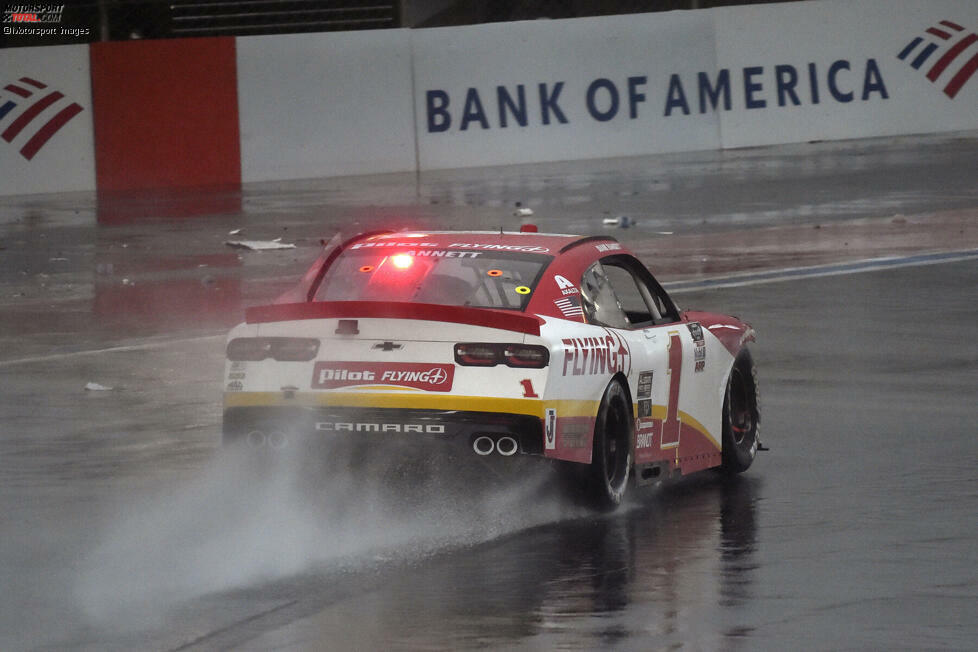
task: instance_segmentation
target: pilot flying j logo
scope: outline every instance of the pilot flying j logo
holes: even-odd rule
[[[937,53],[938,57],[927,70],[926,78],[934,84],[944,84],[943,92],[952,100],[978,69],[978,36],[973,32],[966,32],[964,27],[950,20],[941,20],[938,24],[925,30],[926,36],[917,36],[905,46],[897,56],[900,60],[908,62],[914,70],[919,70]]]
[[[448,392],[452,389],[454,370],[454,365],[418,363],[337,362],[317,362],[314,368],[311,386],[315,389],[330,389],[370,385],[386,385],[430,391]]]
[[[59,130],[83,110],[81,106],[73,102],[66,104],[64,94],[56,90],[49,90],[45,83],[29,77],[22,77],[15,82],[6,84],[0,99],[0,138],[11,144],[18,140],[20,154],[27,160],[31,160]]]

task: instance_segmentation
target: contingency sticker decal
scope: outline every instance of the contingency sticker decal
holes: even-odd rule
[[[636,423],[636,448],[649,448],[653,446],[654,424],[652,417],[652,403],[651,394],[653,370],[640,372],[637,388],[638,416]]]
[[[700,372],[705,371],[706,351],[704,334],[701,325],[697,322],[692,322],[687,325],[693,339],[695,347],[694,350],[694,359],[695,363],[694,372]]]
[[[556,447],[556,410],[548,407],[545,411],[545,448],[548,450],[554,450]]]

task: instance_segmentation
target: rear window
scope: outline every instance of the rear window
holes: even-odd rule
[[[380,251],[368,248],[345,251],[329,269],[315,297],[318,301],[393,301],[520,310],[525,308],[539,279],[552,257],[540,254],[519,252],[413,249]]]

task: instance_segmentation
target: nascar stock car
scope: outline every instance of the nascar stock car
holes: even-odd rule
[[[500,464],[536,457],[570,472],[593,503],[609,509],[619,504],[631,481],[640,485],[709,468],[741,473],[751,465],[759,446],[757,386],[754,364],[745,343],[754,340],[754,329],[734,316],[680,310],[644,265],[612,237],[540,234],[530,225],[517,232],[372,232],[328,243],[299,284],[272,304],[253,307],[227,337],[223,441],[279,450],[296,440],[368,440],[377,445],[409,440],[485,462]]]

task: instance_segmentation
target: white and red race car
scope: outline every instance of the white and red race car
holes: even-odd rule
[[[714,467],[737,473],[749,468],[759,447],[757,389],[754,364],[745,344],[755,338],[752,327],[736,318],[712,313],[680,311],[645,266],[612,237],[539,234],[532,227],[520,232],[372,232],[328,244],[297,287],[272,304],[247,309],[246,320],[228,335],[224,404],[224,441],[280,449],[295,440],[345,439],[421,441],[483,460],[549,459],[578,477],[595,503],[610,509],[621,502],[631,477],[638,485]]]

